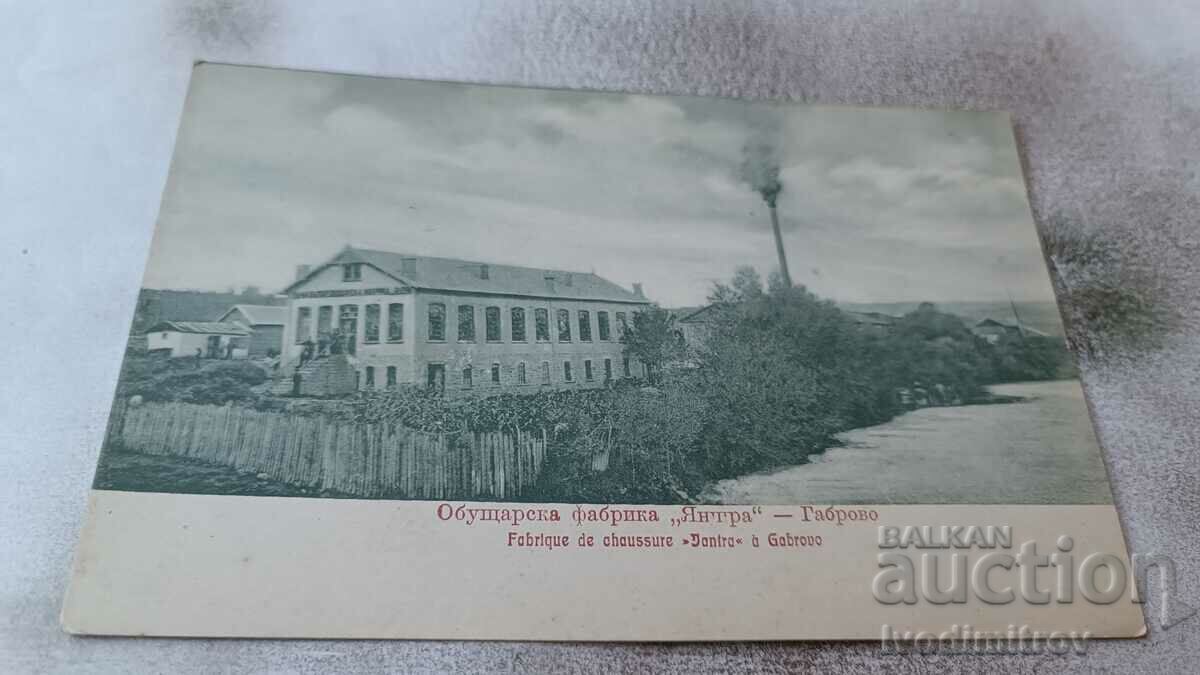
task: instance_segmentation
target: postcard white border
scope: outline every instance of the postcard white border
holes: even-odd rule
[[[1115,508],[1110,505],[885,505],[862,507],[879,513],[876,521],[819,521],[775,516],[801,507],[764,507],[747,523],[671,523],[686,506],[655,506],[660,522],[576,523],[571,515],[576,505],[471,504],[467,507],[558,509],[561,522],[506,523],[439,518],[439,502],[214,496],[94,490],[63,615],[63,626],[72,634],[311,638],[400,638],[579,641],[880,639],[882,627],[940,632],[964,623],[982,631],[1005,631],[1016,625],[1039,631],[1077,631],[1095,637],[1134,637],[1145,633],[1141,607],[1126,596],[1108,606],[1090,603],[1077,594],[1073,603],[987,605],[973,597],[965,604],[881,604],[872,594],[872,580],[879,572],[879,526],[1007,525],[1015,543],[1036,540],[1042,553],[1051,553],[1060,535],[1072,536],[1076,562],[1092,552],[1114,553],[1128,568],[1129,560]],[[608,533],[674,536],[674,548],[579,548],[580,534],[601,538]],[[555,533],[572,538],[563,549],[509,546],[508,531]],[[764,539],[774,531],[821,535],[820,547],[768,548]],[[677,544],[691,532],[740,537],[743,545],[699,550]],[[760,548],[747,544],[758,535]]]

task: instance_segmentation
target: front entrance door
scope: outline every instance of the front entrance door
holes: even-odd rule
[[[427,367],[427,387],[438,393],[443,393],[445,388],[445,364],[429,364]]]
[[[356,354],[357,342],[358,318],[358,305],[342,305],[340,308],[339,327],[344,343],[344,349],[345,353],[352,355]]]
[[[220,358],[221,344],[221,336],[213,335],[207,337],[206,344],[206,358]]]

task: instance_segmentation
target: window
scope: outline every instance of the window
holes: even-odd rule
[[[573,377],[571,363],[570,361],[564,361],[563,365],[564,381],[567,382],[573,382]]]
[[[472,386],[472,367],[467,367],[462,370],[462,385],[468,388]]]
[[[444,391],[445,387],[445,364],[427,364],[427,387],[435,392],[440,393]]]
[[[493,363],[491,366],[491,382],[494,384],[499,385],[501,381],[501,367],[499,363]]]
[[[559,309],[557,312],[557,322],[558,340],[561,342],[571,342],[571,331],[569,311],[565,309]]]
[[[597,316],[599,340],[604,341],[611,341],[611,333],[609,319],[609,315],[607,311],[598,311]]]
[[[381,309],[379,304],[369,304],[365,306],[364,333],[364,343],[378,343],[380,338],[380,317]]]
[[[605,358],[603,363],[604,367],[604,378],[605,382],[609,382],[613,379],[612,374],[612,360],[609,358]]]
[[[500,308],[495,306],[485,308],[485,336],[487,341],[492,342],[497,342],[501,341],[501,317]]]
[[[523,362],[519,362],[517,365],[517,383],[521,385],[527,384],[526,364]]]
[[[343,281],[346,282],[360,281],[362,278],[362,263],[347,263],[342,265]]]
[[[404,305],[401,303],[390,303],[388,306],[388,342],[398,342],[403,341],[403,331]]]
[[[526,329],[525,310],[520,307],[513,307],[510,312],[510,323],[511,341],[516,342],[526,342]]]
[[[618,340],[624,340],[626,331],[628,330],[627,318],[625,312],[616,312],[615,315],[619,336],[618,334]]]
[[[332,325],[333,307],[329,305],[323,305],[318,308],[317,331],[318,337],[327,336],[332,330]]]
[[[371,389],[375,388],[375,368],[371,366],[367,366],[365,369],[365,378],[366,388]]]
[[[551,384],[551,374],[550,363],[547,361],[543,361],[541,365],[542,374],[541,375],[541,380],[543,384]]]
[[[592,362],[589,358],[584,361],[584,372],[586,381],[593,381],[594,377]]]
[[[295,344],[301,344],[310,339],[311,327],[311,315],[312,311],[310,307],[300,307],[297,312],[297,316],[295,340]]]
[[[475,341],[475,320],[474,309],[472,305],[458,305],[458,332],[457,337],[459,341]]]
[[[590,317],[590,312],[586,310],[579,310],[578,313],[579,333],[580,341],[589,342],[592,340],[592,335]]]
[[[389,388],[394,388],[397,384],[397,368],[394,366],[388,366],[386,369],[386,386]]]
[[[428,340],[433,341],[445,341],[445,306],[441,303],[431,303],[428,308]]]
[[[543,308],[535,309],[535,340],[545,342],[550,340],[549,322],[548,315],[548,310]]]
[[[622,365],[623,365],[623,377],[627,378],[631,377],[630,360],[628,357],[624,357]]]

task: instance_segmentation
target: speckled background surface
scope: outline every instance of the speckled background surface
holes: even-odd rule
[[[1180,619],[1200,601],[1200,277],[1195,267],[1200,249],[1200,6],[1193,2],[964,1],[656,2],[613,1],[395,2],[174,1],[110,0],[105,3],[0,1],[0,315],[5,337],[0,356],[0,671],[548,671],[891,670],[1186,671],[1200,663],[1200,615]],[[1086,656],[894,657],[869,644],[602,645],[86,639],[61,634],[56,620],[176,130],[193,59],[412,77],[663,93],[710,94],[816,102],[1010,110],[1014,116],[1036,219],[1052,257],[1075,342],[1085,354],[1084,376],[1133,551],[1173,556],[1180,572],[1174,626],[1160,628],[1157,598],[1147,607],[1152,633],[1146,640],[1094,643]]]

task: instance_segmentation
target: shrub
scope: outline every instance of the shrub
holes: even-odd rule
[[[118,387],[118,395],[122,398],[140,394],[147,401],[177,401],[221,405],[231,402],[242,402],[254,399],[257,395],[254,388],[267,382],[268,372],[252,362],[240,360],[217,360],[192,357],[171,358],[152,356],[128,357],[124,361]]]

